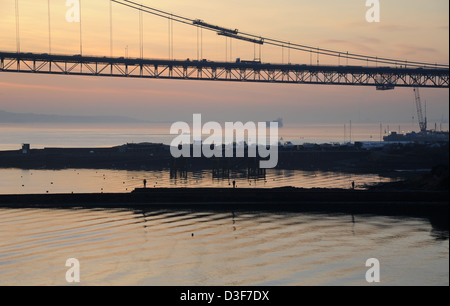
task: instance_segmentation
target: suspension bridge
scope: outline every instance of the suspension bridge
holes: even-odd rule
[[[16,30],[17,50],[13,52],[0,52],[0,71],[4,72],[67,75],[88,75],[92,76],[213,81],[306,84],[372,86],[379,90],[388,90],[401,87],[449,88],[449,65],[393,59],[318,48],[243,32],[237,29],[218,26],[199,19],[193,19],[170,13],[128,0],[110,0],[110,38],[111,51],[109,56],[91,56],[83,54],[82,29],[80,21],[80,53],[74,55],[54,54],[51,50],[50,17],[49,13],[49,53],[36,53],[20,52],[20,34],[18,10],[18,0],[16,0]],[[131,11],[139,11],[139,34],[140,56],[136,58],[113,56],[112,21],[112,4],[125,7]],[[203,59],[202,52],[202,31],[210,31],[226,39],[230,46],[236,40],[254,45],[254,60],[237,60],[215,61]],[[168,59],[150,59],[144,57],[143,42],[144,38],[142,20],[144,13],[168,20],[169,29],[168,50]],[[197,59],[176,60],[173,55],[173,23],[179,23],[197,28]],[[271,63],[261,61],[261,48],[265,45],[280,48],[283,52],[300,52],[307,53],[311,59],[309,64],[292,64],[288,58],[288,63]],[[320,65],[318,56],[338,59],[339,65]],[[360,63],[359,65],[348,65],[349,60]],[[313,54],[317,59],[317,64],[312,63]],[[347,65],[340,65],[341,61],[347,61]]]

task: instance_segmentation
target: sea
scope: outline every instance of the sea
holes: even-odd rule
[[[170,135],[170,123],[108,124],[95,124],[91,123],[75,124],[45,124],[41,123],[33,124],[9,124],[0,122],[0,150],[18,150],[22,143],[30,144],[32,148],[57,147],[108,147],[130,143],[148,142],[170,144],[176,135]],[[396,124],[385,124],[375,123],[343,123],[341,124],[286,124],[279,129],[280,142],[290,141],[294,144],[315,143],[321,144],[326,143],[339,143],[360,141],[367,142],[382,142],[382,137],[387,135],[391,132],[407,133],[418,129],[417,125],[412,123]],[[439,124],[438,129],[448,130],[449,124]]]
[[[85,209],[0,209],[0,285],[71,285],[66,281],[67,259],[76,258],[80,265],[80,285],[122,285],[157,286],[174,285],[197,286],[273,286],[330,285],[367,286],[428,285],[449,286],[449,231],[436,226],[429,219],[362,215],[257,212],[247,211],[195,211],[187,209],[179,210]],[[366,266],[367,259],[376,258],[380,265],[380,283],[368,283],[365,275],[370,268]]]
[[[391,285],[449,285],[449,228],[429,218],[370,215],[327,214],[278,212],[176,209],[89,209],[81,208],[69,209],[0,208],[0,285],[70,285],[66,279],[66,260],[74,258],[80,262],[80,285],[226,285],[284,286],[299,285],[354,285],[358,286]],[[0,169],[0,194],[28,194],[61,193],[128,192],[141,185],[145,178],[149,187],[230,187],[230,179],[217,179],[208,171],[191,172],[185,177],[171,177],[167,171],[132,171],[105,169],[66,169],[62,170],[16,169]],[[29,143],[32,148],[57,147],[107,147],[126,143],[153,142],[169,144],[173,136],[168,133],[169,125],[134,126],[12,125],[0,124],[0,150],[18,150],[22,143]],[[308,188],[349,188],[354,180],[358,189],[364,189],[373,184],[398,180],[395,176],[295,170],[268,170],[265,178],[251,179],[241,173],[233,173],[231,179],[236,181],[239,188],[267,188],[289,186]],[[340,143],[350,140],[349,128],[342,125],[306,125],[294,127],[290,126],[280,129],[280,137],[295,144],[308,143]],[[353,124],[352,141],[380,141],[380,124],[362,125]],[[367,259],[376,258],[380,264],[380,283],[367,283]]]

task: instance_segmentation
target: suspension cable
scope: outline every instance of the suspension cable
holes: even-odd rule
[[[53,53],[52,52],[51,43],[51,13],[50,4],[50,0],[48,0],[48,24],[49,40],[49,54]]]
[[[110,56],[113,57],[113,16],[112,1],[109,2],[110,6],[109,8],[110,10]]]
[[[297,51],[308,52],[311,54],[316,52],[317,56],[321,55],[339,58],[345,53],[348,62],[349,59],[359,61],[372,62],[377,64],[389,64],[399,66],[405,65],[404,66],[428,68],[448,68],[448,65],[434,63],[400,60],[382,57],[377,57],[353,53],[325,49],[304,45],[256,35],[244,32],[239,32],[240,37],[244,37],[257,39],[263,41],[265,44]],[[116,3],[157,16],[168,19],[170,23],[177,22],[192,26],[200,26],[200,28],[215,32],[220,34],[220,30],[196,24],[194,24],[195,19],[193,19],[170,13],[150,7],[145,5],[141,5],[133,1],[125,0],[110,0]],[[232,40],[230,37],[230,45]]]
[[[197,40],[197,60],[201,59],[200,58],[199,43],[199,26],[196,26]]]
[[[143,43],[144,45],[144,40],[143,29],[144,31],[143,24],[143,14],[142,10],[139,10],[139,32],[140,50],[140,58],[143,59],[144,55],[144,48]]]
[[[83,51],[82,36],[82,6],[81,2],[83,1],[79,0],[79,9],[80,25],[80,55],[83,55]],[[81,67],[82,69],[82,66]]]
[[[19,16],[20,18],[19,9],[19,4],[18,0],[15,0],[15,9],[16,27],[16,45],[17,53],[20,53],[20,23]]]

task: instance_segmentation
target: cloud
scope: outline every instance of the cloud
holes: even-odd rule
[[[348,22],[343,22],[335,25],[336,28],[344,29],[353,31],[353,30],[357,29],[365,32],[367,28],[367,30],[374,31],[374,30],[382,32],[416,32],[421,29],[420,27],[389,22],[385,21],[381,21],[380,23],[372,23],[357,21],[346,21]]]
[[[341,51],[344,53],[347,51],[354,53],[356,52],[359,53],[363,52],[368,53],[375,53],[375,51],[370,47],[366,45],[370,43],[375,44],[376,44],[376,38],[373,42],[370,38],[365,38],[365,42],[353,42],[345,40],[333,39],[329,39],[320,41],[320,44],[324,46],[323,48],[326,49],[334,49],[338,48],[340,49],[335,51]]]
[[[443,25],[441,26],[437,26],[436,29],[439,30],[448,32],[449,30],[449,26],[447,25]]]
[[[439,53],[439,51],[433,48],[425,47],[419,47],[414,45],[406,44],[396,44],[395,47],[401,51],[399,52],[401,52],[406,55],[413,55],[422,53],[437,54]]]
[[[367,44],[374,44],[378,45],[382,43],[383,42],[379,39],[375,38],[371,38],[360,36],[356,39],[362,43]]]
[[[78,93],[118,95],[143,94],[149,94],[161,96],[168,96],[166,95],[175,96],[185,97],[204,98],[209,98],[209,96],[203,94],[195,93],[184,91],[166,91],[147,89],[143,89],[111,88],[89,88],[69,87],[55,86],[45,85],[29,84],[25,84],[6,82],[0,82],[0,88],[4,87],[8,88],[29,89],[45,91],[61,92],[70,93]]]
[[[378,30],[385,32],[417,32],[419,29],[419,27],[402,25],[390,23],[380,23]]]

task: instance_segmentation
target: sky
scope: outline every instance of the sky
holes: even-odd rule
[[[205,120],[226,121],[265,121],[282,117],[285,123],[343,123],[351,120],[356,123],[395,123],[410,122],[415,113],[414,94],[411,88],[398,88],[392,91],[377,91],[373,88],[313,85],[256,84],[163,80],[146,80],[118,78],[39,75],[0,73],[0,110],[12,112],[71,115],[119,115],[159,122],[189,121],[194,113],[202,113]],[[280,0],[276,1],[260,0],[151,0],[141,2],[162,10],[250,33],[318,47],[376,56],[445,64],[449,64],[449,0],[381,0],[381,23],[368,23],[365,18],[367,8],[364,0]],[[48,0],[19,0],[20,30],[20,47],[22,52],[49,53]],[[109,0],[82,0],[82,32],[83,54],[110,56]],[[66,21],[66,0],[50,0],[51,52],[61,54],[80,54],[80,25]],[[139,21],[137,12],[113,3],[113,56],[124,56],[139,57]],[[144,15],[144,56],[148,58],[168,58],[168,21],[155,16]],[[14,0],[0,0],[0,51],[16,51],[16,28]],[[448,122],[449,104],[449,89],[422,89],[422,98],[427,101],[429,122]],[[197,39],[195,27],[174,24],[174,58],[180,59],[197,58]],[[203,58],[210,60],[226,60],[225,38],[204,31],[203,40]],[[264,45],[262,52],[262,62],[280,63],[287,60],[287,53]],[[252,44],[244,42],[233,42],[233,58],[253,59],[254,51]],[[290,56],[291,63],[308,64],[310,59],[308,54],[292,52]],[[320,57],[320,63],[338,65],[337,60]]]

